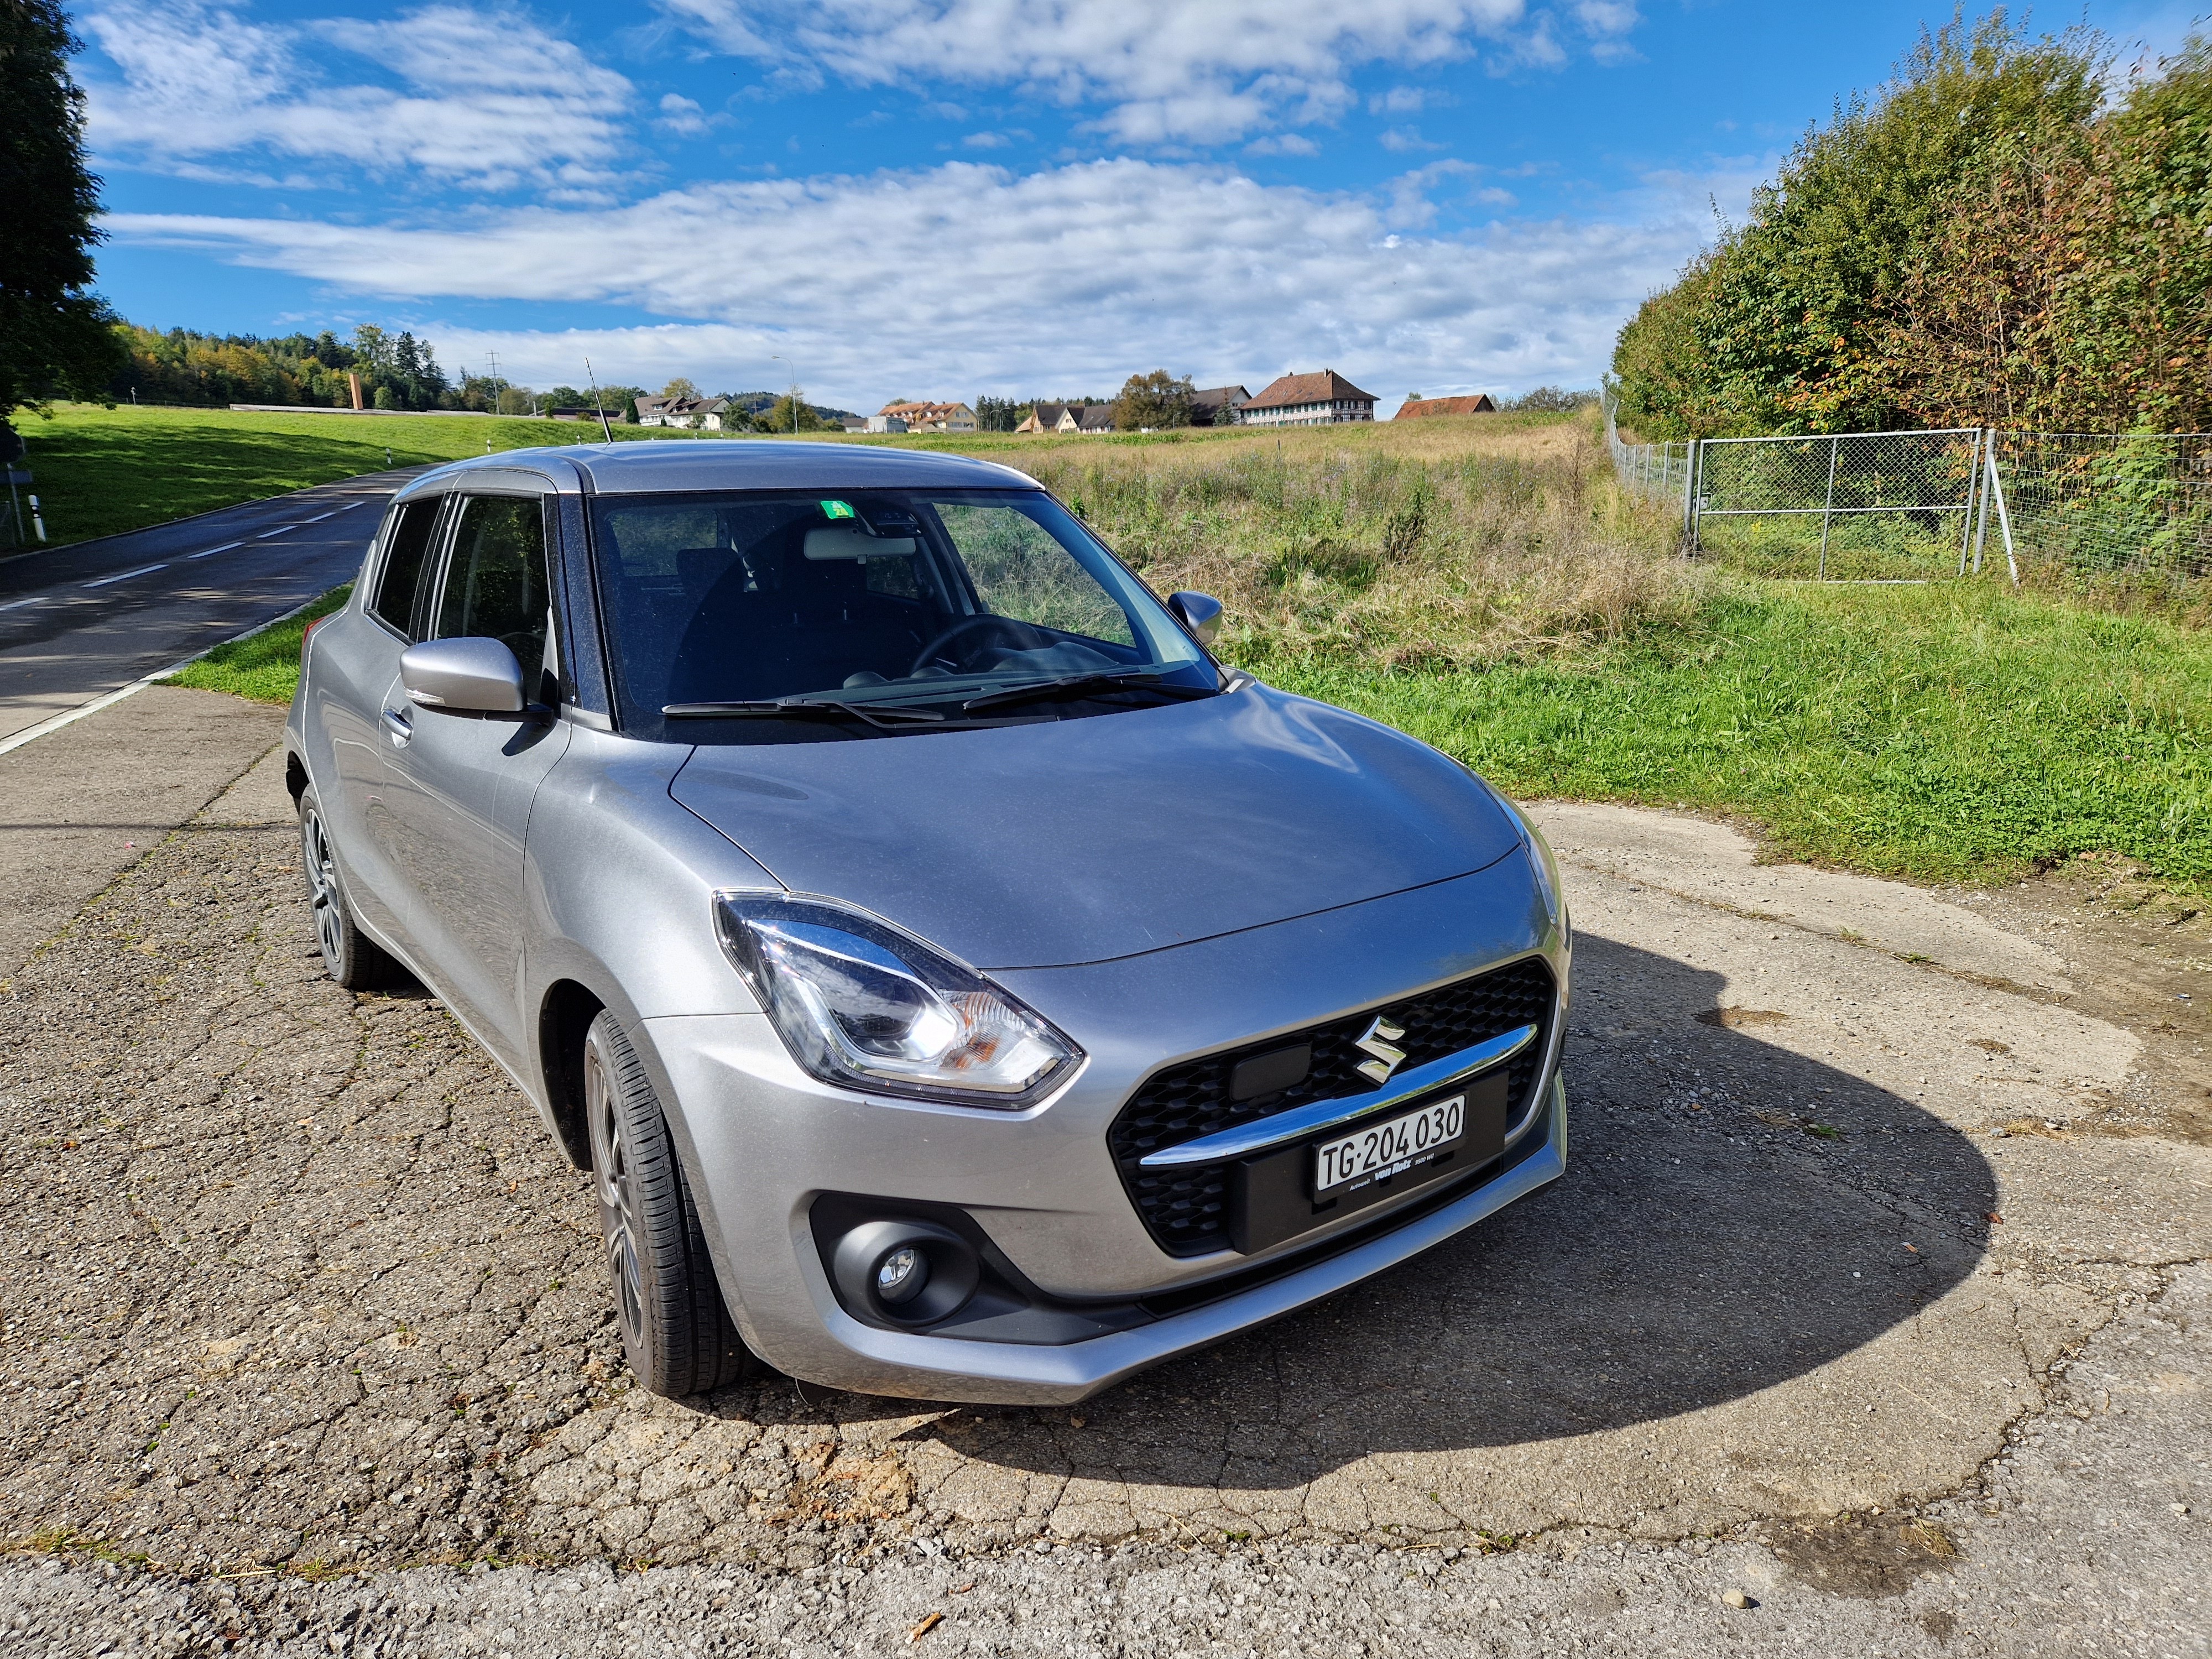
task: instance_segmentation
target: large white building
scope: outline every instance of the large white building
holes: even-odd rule
[[[1376,399],[1328,368],[1318,373],[1290,374],[1279,378],[1237,411],[1237,423],[1249,426],[1316,425],[1373,421]]]

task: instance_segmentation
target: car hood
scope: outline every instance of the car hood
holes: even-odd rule
[[[791,889],[863,906],[981,968],[1050,967],[1114,959],[1350,904],[1480,870],[1515,848],[1520,830],[1489,791],[1446,756],[1389,727],[1327,705],[1253,685],[1218,697],[1086,718],[972,731],[834,742],[697,748],[671,786],[675,799],[729,837]]]

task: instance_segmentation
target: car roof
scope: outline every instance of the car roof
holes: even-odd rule
[[[767,439],[704,439],[568,445],[508,451],[469,458],[422,476],[399,493],[409,497],[464,483],[481,473],[484,483],[522,484],[540,478],[561,493],[647,493],[732,489],[1040,489],[1035,478],[1013,469],[966,456],[860,444],[813,443]]]

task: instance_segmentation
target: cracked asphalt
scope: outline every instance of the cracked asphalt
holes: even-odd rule
[[[2200,1025],[2110,988],[2131,945],[2072,904],[2063,952],[2026,903],[1765,865],[1726,827],[1625,808],[1547,807],[1578,927],[1567,1179],[1369,1285],[1070,1409],[927,1408],[762,1381],[703,1401],[666,1403],[632,1389],[609,1321],[589,1194],[498,1069],[421,993],[354,998],[320,975],[279,775],[265,762],[130,866],[0,986],[0,1631],[15,1652],[1520,1652],[2204,1653],[2212,1650],[2207,1237],[2212,1225]],[[2205,927],[2185,918],[2155,937],[2160,973],[2208,966]]]

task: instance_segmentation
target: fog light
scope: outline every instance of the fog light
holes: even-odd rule
[[[908,1300],[923,1288],[928,1277],[927,1263],[913,1246],[902,1246],[887,1255],[878,1268],[876,1281],[878,1294],[885,1304],[896,1305]]]
[[[981,1263],[974,1248],[959,1235],[943,1226],[918,1219],[866,1221],[842,1233],[832,1253],[832,1277],[847,1310],[870,1322],[908,1328],[931,1325],[958,1312],[977,1289]]]

